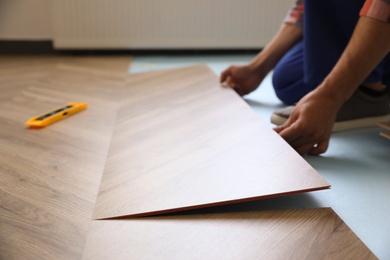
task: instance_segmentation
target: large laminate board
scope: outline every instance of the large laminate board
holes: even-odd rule
[[[336,214],[329,208],[315,209],[287,210],[213,214],[192,215],[161,217],[122,220],[96,220],[92,223],[86,244],[83,259],[173,259],[334,259],[377,259],[362,242]]]
[[[57,57],[1,57],[8,62],[0,65],[0,72],[7,80],[0,80],[0,90],[7,89],[7,95],[0,103],[0,259],[80,259],[82,254],[93,212],[94,206],[118,108],[117,101],[123,88],[130,60],[129,58]],[[27,129],[24,124],[27,119],[71,101],[89,102],[89,107],[85,111],[42,129]],[[114,71],[110,71],[114,64],[118,64]]]
[[[205,66],[197,66],[178,69],[140,74],[132,76],[128,79],[119,110],[94,213],[94,219],[102,219],[129,216],[141,216],[264,198],[328,188],[329,184],[277,134],[251,110],[249,106],[230,89],[223,88],[219,85],[217,76]]]

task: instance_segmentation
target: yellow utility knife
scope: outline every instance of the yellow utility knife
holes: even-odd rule
[[[34,117],[30,119],[25,124],[31,128],[41,128],[51,124],[68,117],[83,110],[87,108],[88,104],[86,103],[74,102],[70,102],[70,103],[54,109],[51,111]]]

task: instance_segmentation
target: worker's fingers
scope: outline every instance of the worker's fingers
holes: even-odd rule
[[[292,113],[284,124],[282,125],[277,126],[273,128],[278,134],[290,144],[300,138],[299,132],[300,133],[299,129],[297,129],[297,125],[299,128],[299,123],[297,123],[297,116],[293,113]]]
[[[299,154],[304,155],[309,153],[313,148],[314,145],[316,145],[312,143],[308,143],[303,145],[295,147],[294,148]]]
[[[309,151],[309,154],[314,155],[318,155],[326,152],[329,146],[329,139],[328,139],[326,140],[325,140],[319,143],[315,146]]]
[[[288,121],[283,125],[275,127],[274,130],[300,154],[307,154],[318,155],[325,152],[328,149],[330,136],[316,133],[316,131],[308,131],[306,126],[302,126],[302,124],[297,121],[290,125]]]
[[[231,75],[231,71],[232,67],[231,66],[229,67],[222,72],[220,76],[220,81],[221,83],[225,82],[230,75]]]
[[[239,86],[234,86],[233,89],[238,95],[243,96],[246,94]]]
[[[223,83],[222,81],[223,86],[228,87],[232,89],[238,94],[241,96],[243,96],[245,94],[241,87],[235,83],[231,76],[229,74],[225,79]]]
[[[285,126],[283,125],[277,125],[279,126],[275,126],[273,129],[275,132],[279,134],[279,133],[285,129]]]

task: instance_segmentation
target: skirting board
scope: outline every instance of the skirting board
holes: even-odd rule
[[[204,65],[164,71],[143,73],[129,77],[122,99],[95,208],[94,219],[102,219],[134,216],[142,216],[272,197],[289,194],[325,189],[330,186],[320,175],[255,113],[233,90],[221,87],[215,74]]]

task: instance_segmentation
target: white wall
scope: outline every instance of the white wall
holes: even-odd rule
[[[82,48],[105,49],[117,48],[121,49],[134,48],[148,49],[215,48],[235,49],[246,48],[259,48],[265,45],[276,32],[291,5],[294,0],[155,0],[58,0],[53,2],[53,33],[54,47],[60,49]]]
[[[52,40],[59,46],[70,39],[74,41],[81,37],[85,40],[93,39],[87,44],[75,47],[98,47],[106,41],[111,41],[109,47],[119,47],[124,48],[141,46],[145,47],[157,41],[148,39],[156,36],[153,30],[147,37],[149,42],[136,45],[137,37],[127,32],[133,30],[142,35],[149,31],[144,28],[148,23],[151,14],[150,8],[144,8],[149,16],[145,17],[142,13],[138,14],[134,7],[137,3],[142,6],[156,0],[102,0],[98,1],[92,0],[0,0],[0,40]],[[238,14],[236,18],[228,20],[226,28],[235,28],[239,35],[230,34],[230,42],[222,39],[223,46],[219,43],[212,43],[212,46],[226,47],[233,46],[247,47],[264,45],[277,29],[288,8],[294,0],[253,0],[249,1],[245,0],[247,6],[261,5],[253,9],[249,8],[241,10],[245,15],[230,9],[234,9],[237,3],[233,0],[231,5],[224,7],[227,14]],[[246,33],[253,38],[250,45],[232,41],[232,38],[236,41],[244,39],[242,34],[248,31],[253,31]],[[165,1],[160,0],[162,9],[166,11],[175,3],[185,1],[171,0],[167,2],[171,5],[164,6]],[[209,16],[210,22],[205,18],[204,24],[215,24],[215,20],[220,22],[218,17]],[[197,26],[205,32],[209,31],[214,34],[209,26]],[[172,37],[168,38],[180,46],[187,45]],[[181,40],[193,43],[193,39],[182,38]],[[186,29],[179,26],[177,30],[177,34]],[[88,37],[96,31],[99,37]],[[64,32],[70,34],[68,38],[63,37]],[[91,13],[95,13],[91,19],[87,19]],[[237,25],[234,21],[240,21],[241,27]],[[82,33],[82,37],[71,33]],[[110,13],[101,8],[106,6]],[[75,19],[74,15],[80,15],[79,19]],[[89,3],[91,8],[77,8],[88,6]],[[53,7],[57,7],[55,12],[53,14]],[[89,46],[90,42],[97,46]],[[210,2],[224,2],[214,0]],[[115,15],[101,15],[115,13]],[[114,26],[108,28],[112,22]],[[206,39],[211,41],[212,36]],[[85,23],[75,24],[80,21]],[[254,22],[248,22],[251,18]],[[162,41],[161,36],[157,40]],[[160,16],[165,15],[162,11]],[[206,41],[201,39],[202,44]],[[135,14],[129,15],[132,11]],[[107,34],[102,36],[102,32]]]
[[[51,0],[0,0],[0,40],[52,40],[52,30],[51,7]]]

